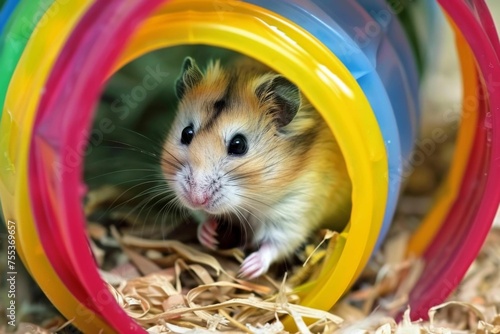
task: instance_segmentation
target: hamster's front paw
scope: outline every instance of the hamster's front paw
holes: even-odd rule
[[[257,251],[251,254],[245,259],[240,268],[238,276],[243,278],[252,279],[259,277],[267,272],[272,262],[272,257],[266,249],[267,248],[262,248]]]
[[[217,220],[213,218],[209,218],[205,221],[198,227],[197,234],[198,239],[201,244],[206,247],[213,250],[217,249],[219,243],[217,239],[217,232],[216,232],[218,224]]]

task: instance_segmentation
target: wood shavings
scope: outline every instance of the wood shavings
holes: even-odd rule
[[[127,247],[122,247],[122,249],[124,253],[143,275],[147,275],[151,273],[157,272],[161,270],[161,268],[153,262],[148,259],[147,257],[143,256],[137,252]]]
[[[92,227],[88,235],[105,241],[109,245],[117,245],[127,260],[109,271],[101,270],[101,274],[118,302],[132,318],[150,333],[286,333],[281,320],[284,315],[291,316],[299,333],[321,333],[325,334],[362,333],[390,334],[399,333],[461,333],[500,334],[499,297],[489,292],[500,291],[500,278],[496,274],[500,269],[500,231],[492,233],[480,256],[470,269],[462,284],[448,302],[431,309],[430,321],[410,321],[408,308],[399,324],[391,316],[407,305],[409,293],[421,275],[425,263],[419,259],[405,258],[405,251],[409,236],[409,231],[396,226],[381,251],[372,261],[363,274],[358,285],[354,287],[328,312],[300,306],[300,297],[293,293],[293,287],[320,276],[322,269],[321,264],[338,251],[337,247],[344,242],[346,235],[327,231],[314,243],[308,244],[298,256],[301,262],[290,265],[289,275],[280,280],[275,273],[270,273],[255,281],[248,281],[235,277],[244,255],[238,248],[210,253],[198,245],[172,240],[155,240],[138,237],[111,227],[108,235],[98,227]],[[94,251],[98,248],[99,244],[93,244]]]
[[[398,325],[396,330],[396,334],[416,334],[425,333],[425,331],[420,324],[412,322],[410,318],[410,308],[407,308],[403,315],[403,317],[402,322]]]
[[[50,334],[54,332],[46,329],[36,325],[28,323],[20,323],[18,326],[16,331],[11,333],[18,334]],[[7,333],[7,331],[4,326],[0,326],[0,333]]]
[[[208,265],[216,271],[218,276],[222,270],[222,268],[217,260],[212,256],[185,245],[175,240],[146,240],[131,236],[125,236],[120,239],[120,242],[124,245],[139,248],[153,250],[159,250],[174,252],[186,259],[191,261]]]
[[[249,324],[247,325],[251,333],[258,334],[275,334],[284,333],[284,327],[282,323],[278,321],[276,322],[271,324],[259,325],[255,327]]]
[[[183,257],[175,261],[174,269],[157,270],[142,277],[138,277],[125,282],[105,272],[102,273],[103,278],[115,281],[115,286],[109,286],[117,301],[131,317],[144,326],[154,328],[150,332],[161,333],[164,328],[157,324],[161,321],[166,321],[170,324],[176,324],[180,321],[189,322],[196,326],[208,329],[234,327],[241,329],[259,325],[262,331],[279,325],[267,323],[278,315],[288,314],[292,316],[302,332],[310,332],[303,318],[321,319],[326,323],[338,325],[342,320],[330,313],[288,303],[290,290],[283,281],[277,296],[271,297],[277,291],[272,287],[233,278],[224,273],[224,278],[232,281],[215,281],[213,277],[217,277],[224,271],[212,256],[198,256],[198,251],[176,242],[144,240],[135,237],[119,236],[116,230],[113,234],[119,239],[120,244],[131,261],[139,267],[144,267],[144,263],[150,264],[145,256],[141,255],[138,250],[151,246],[156,251],[172,251]],[[181,277],[183,272],[189,272],[197,281],[197,286],[184,293],[185,287]],[[206,268],[217,269],[211,274]]]

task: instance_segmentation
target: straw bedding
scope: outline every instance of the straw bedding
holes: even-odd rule
[[[290,315],[300,333],[452,333],[500,333],[500,279],[498,275],[500,263],[500,230],[493,228],[482,251],[457,290],[444,304],[438,305],[429,311],[430,321],[410,322],[407,311],[398,324],[393,318],[398,311],[406,309],[408,294],[422,272],[423,262],[418,259],[406,259],[402,256],[410,234],[409,229],[419,218],[419,211],[426,209],[426,205],[410,205],[417,199],[407,196],[402,199],[394,226],[382,250],[370,262],[353,288],[328,312],[298,306],[299,298],[291,288],[313,277],[319,269],[322,260],[334,245],[337,236],[336,232],[322,231],[312,242],[297,253],[294,260],[273,268],[268,275],[253,281],[240,280],[235,276],[243,255],[237,248],[218,252],[207,252],[193,240],[153,239],[147,235],[154,234],[155,229],[109,226],[89,221],[88,232],[97,262],[101,265],[100,273],[117,301],[127,313],[150,333],[285,333],[282,321],[284,315]],[[117,189],[103,189],[90,195],[87,210],[93,211],[108,201]],[[72,322],[62,323],[57,317],[52,325],[63,329]],[[183,231],[190,231],[192,222],[184,221]],[[38,333],[48,333],[45,329],[36,326]],[[305,318],[314,319],[306,323]]]

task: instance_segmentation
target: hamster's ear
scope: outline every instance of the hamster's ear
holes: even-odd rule
[[[190,57],[185,57],[182,67],[182,71],[180,75],[175,84],[175,88],[178,99],[181,99],[184,95],[187,89],[194,87],[203,77],[203,75],[201,71],[198,67],[194,59]]]
[[[277,122],[279,128],[285,126],[291,122],[300,108],[301,100],[300,92],[297,86],[281,75],[277,75],[264,82],[257,87],[256,92],[257,97],[263,102],[270,100],[276,107],[271,110]]]

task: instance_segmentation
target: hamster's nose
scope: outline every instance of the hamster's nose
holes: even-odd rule
[[[190,196],[191,198],[192,203],[197,206],[204,206],[209,202],[210,198],[210,196],[206,193],[191,192]]]

